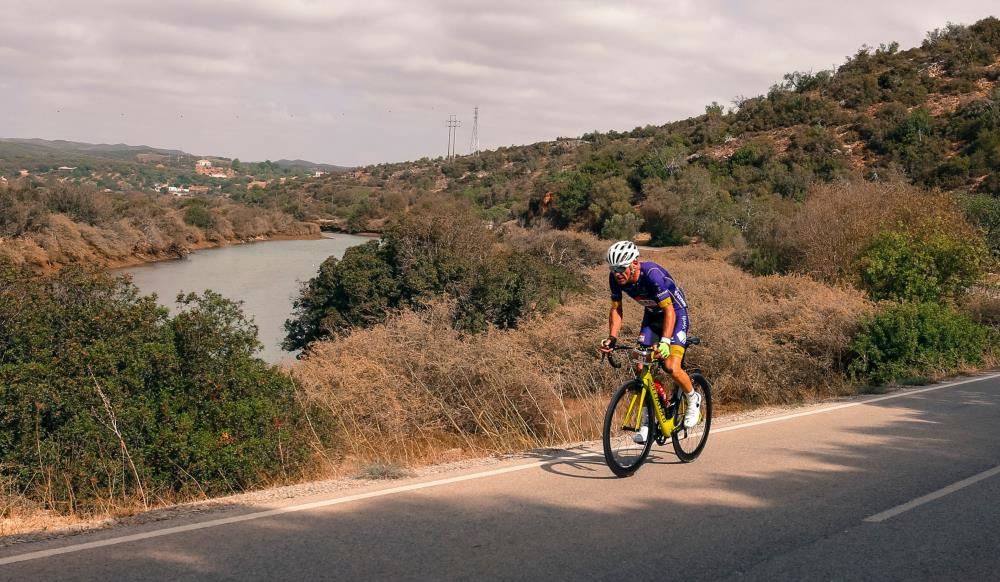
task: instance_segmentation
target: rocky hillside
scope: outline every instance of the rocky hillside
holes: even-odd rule
[[[922,187],[1000,197],[1000,20],[988,18],[969,26],[952,25],[930,32],[921,46],[902,50],[897,43],[861,48],[836,70],[789,73],[763,95],[738,100],[730,106],[710,103],[704,115],[676,122],[500,149],[446,161],[440,158],[365,167],[352,172],[280,185],[241,196],[246,203],[279,207],[303,217],[332,219],[345,230],[378,229],[383,220],[438,193],[468,200],[495,222],[516,219],[526,224],[545,219],[558,227],[587,230],[610,239],[648,232],[654,243],[669,244],[698,237],[716,245],[751,240],[756,217],[785,212],[786,207],[803,201],[816,185],[841,180],[904,181]]]

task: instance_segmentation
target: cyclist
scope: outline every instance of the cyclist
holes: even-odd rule
[[[685,350],[688,326],[687,306],[682,289],[677,285],[665,268],[652,261],[639,262],[639,248],[632,241],[620,241],[611,245],[608,251],[609,281],[612,302],[609,317],[609,337],[601,342],[601,351],[607,353],[615,346],[623,322],[622,292],[626,293],[645,308],[638,343],[647,348],[656,344],[655,355],[666,360],[666,368],[682,389],[686,398],[685,427],[691,427],[697,424],[700,415],[701,397],[693,388],[691,379],[681,366],[681,360]],[[644,443],[649,429],[644,425],[634,438],[637,443]]]

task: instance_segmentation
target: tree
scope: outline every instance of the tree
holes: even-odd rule
[[[600,234],[602,239],[611,240],[625,240],[633,238],[643,223],[643,219],[631,212],[627,214],[615,214],[605,221]]]
[[[624,217],[629,216],[639,220],[631,204],[632,198],[632,191],[625,180],[620,177],[609,177],[595,184],[590,197],[589,212],[592,217],[594,230],[602,232],[606,222],[614,216]]]
[[[382,321],[401,304],[405,292],[400,287],[397,270],[386,261],[378,241],[373,241],[347,249],[342,259],[330,257],[321,264],[318,274],[303,285],[299,296],[294,302],[293,318],[284,323],[287,335],[282,345],[285,350],[298,350],[319,339],[346,332],[355,327],[365,327]]]

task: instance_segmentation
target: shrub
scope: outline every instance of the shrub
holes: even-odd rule
[[[616,214],[606,221],[601,230],[601,238],[607,240],[624,240],[631,239],[639,230],[643,222],[641,218],[632,213]]]
[[[582,277],[576,270],[585,256],[594,252],[575,235],[543,236],[536,242],[529,242],[532,232],[490,229],[468,209],[447,208],[438,211],[418,210],[388,224],[381,241],[349,249],[341,260],[331,258],[324,262],[318,275],[303,285],[300,296],[295,302],[294,318],[284,324],[288,333],[284,342],[285,349],[302,349],[311,342],[380,323],[394,311],[408,308],[421,309],[442,294],[458,299],[453,315],[453,326],[464,331],[481,332],[491,326],[503,328],[515,327],[532,313],[543,312],[564,300],[566,293],[583,288]],[[503,242],[505,236],[521,248]]]
[[[659,246],[676,245],[682,243],[685,238],[681,229],[681,200],[680,195],[675,189],[669,188],[664,181],[657,179],[647,180],[643,187],[644,201],[641,209],[644,220],[645,228],[651,235],[651,244]]]
[[[965,298],[961,307],[962,311],[967,313],[975,322],[996,328],[1000,328],[1000,298],[996,294],[980,293],[974,293]]]
[[[579,291],[583,286],[577,274],[554,265],[544,263],[525,253],[511,252],[497,255],[473,274],[461,301],[457,302],[454,308],[454,326],[464,331],[485,332],[491,325],[501,329],[514,328],[527,315],[534,312],[546,312],[564,301],[567,292]]]
[[[212,228],[215,222],[209,209],[203,204],[196,203],[188,206],[184,213],[184,221],[189,225],[205,229]]]
[[[960,240],[944,232],[929,232],[911,233],[895,231],[889,231],[879,234],[861,254],[859,261],[861,287],[875,300],[922,301],[932,301],[961,294],[980,278],[984,249],[973,241]]]
[[[622,177],[611,177],[596,183],[591,194],[591,201],[588,209],[593,221],[594,230],[600,231],[616,216],[624,217],[634,215],[631,203],[632,192],[628,184]]]
[[[585,218],[589,220],[583,213],[590,206],[593,183],[590,175],[580,172],[573,172],[556,176],[556,191],[555,202],[549,214],[555,223],[561,227],[566,227]]]
[[[140,296],[137,288],[125,279],[69,268],[54,276],[37,279],[21,270],[0,264],[0,384],[0,481],[13,478],[22,494],[54,511],[86,510],[160,498],[221,493],[252,487],[307,470],[309,453],[291,380],[253,355],[259,347],[254,326],[244,317],[237,305],[211,292],[181,298],[181,312],[173,318],[150,297]]]
[[[546,263],[573,271],[578,271],[604,262],[604,256],[608,245],[591,234],[546,228],[526,229],[507,224],[501,232],[501,240],[515,248],[532,255]]]
[[[771,243],[779,248],[796,249],[790,256],[790,269],[830,282],[857,282],[860,256],[882,232],[889,230],[908,233],[920,240],[931,240],[940,235],[959,244],[968,244],[972,248],[979,248],[983,235],[972,227],[953,196],[936,192],[929,192],[901,183],[843,182],[818,187],[811,191],[804,205],[789,221],[787,227],[778,230],[778,239]]]
[[[317,275],[302,285],[299,296],[294,302],[294,317],[284,323],[287,334],[282,346],[288,350],[301,349],[317,339],[343,333],[354,327],[365,327],[383,321],[392,310],[399,307],[402,296],[397,272],[384,258],[377,241],[371,241],[366,244],[348,248],[341,260],[331,256],[321,264]]]
[[[852,377],[877,384],[919,375],[937,376],[959,371],[966,367],[976,366],[982,362],[985,350],[996,343],[996,335],[964,315],[938,303],[906,303],[890,307],[864,320],[860,329],[851,342],[851,349],[854,355],[848,369]]]
[[[968,196],[964,200],[965,210],[972,221],[982,230],[991,254],[995,257],[1000,256],[1000,199],[987,194],[977,194]]]

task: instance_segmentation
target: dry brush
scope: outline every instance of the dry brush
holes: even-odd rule
[[[421,313],[405,312],[382,325],[312,346],[309,357],[291,369],[305,402],[325,408],[336,420],[325,440],[336,444],[333,458],[356,467],[372,461],[414,463],[487,453],[502,453],[597,438],[607,396],[626,377],[598,361],[595,346],[607,332],[607,271],[599,267],[591,270],[591,292],[574,298],[547,317],[534,319],[515,330],[492,330],[484,334],[462,334],[449,327],[450,305],[438,303]],[[691,305],[692,334],[702,336],[704,344],[691,350],[691,364],[699,366],[714,383],[721,405],[730,407],[796,402],[846,393],[852,390],[841,372],[843,353],[859,318],[873,308],[857,291],[829,287],[800,276],[752,277],[727,264],[722,253],[699,247],[652,252],[648,257],[663,263],[684,287]],[[636,334],[642,308],[634,304],[626,306],[626,334]]]

